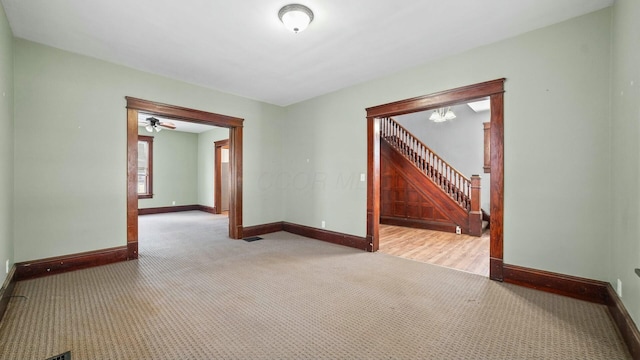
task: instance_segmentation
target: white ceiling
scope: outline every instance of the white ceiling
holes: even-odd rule
[[[277,12],[290,0],[185,0],[179,1],[135,0],[1,0],[15,36],[55,47],[253,99],[284,106],[482,45],[555,23],[609,6],[614,0],[300,0],[316,14],[314,20],[306,31],[296,34],[287,31],[278,20]]]

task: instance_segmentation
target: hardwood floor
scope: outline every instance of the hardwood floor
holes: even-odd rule
[[[465,271],[489,277],[490,230],[486,229],[481,237],[476,237],[436,231],[379,224],[380,242],[379,252],[392,255]]]

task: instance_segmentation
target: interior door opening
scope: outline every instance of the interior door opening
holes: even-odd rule
[[[467,86],[377,106],[366,109],[367,115],[368,180],[367,185],[367,238],[369,251],[378,251],[380,244],[381,195],[381,127],[385,124],[384,119],[396,116],[430,110],[440,109],[462,102],[485,97],[489,98],[491,110],[490,121],[490,164],[487,168],[490,173],[490,212],[491,216],[489,262],[489,278],[496,280],[503,280],[503,222],[504,200],[504,78]],[[480,208],[472,210],[482,219]]]
[[[228,215],[229,209],[230,183],[229,152],[229,139],[218,141],[216,141],[214,145],[215,152],[214,179],[214,204],[215,213],[218,214]]]
[[[128,259],[134,259],[138,258],[138,150],[138,128],[139,112],[156,116],[188,122],[212,125],[229,129],[229,211],[229,237],[233,239],[242,239],[242,163],[243,141],[243,119],[182,107],[129,97],[125,97],[127,102],[127,223],[127,239]]]

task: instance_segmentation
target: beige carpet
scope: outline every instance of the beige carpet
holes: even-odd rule
[[[140,220],[140,260],[20,282],[0,327],[0,359],[42,359],[71,350],[73,359],[446,359],[625,359],[630,357],[605,308],[598,305],[491,281],[484,277],[382,254],[373,254],[281,232],[264,236],[264,240],[249,242],[226,239],[226,219],[199,212],[142,216]]]

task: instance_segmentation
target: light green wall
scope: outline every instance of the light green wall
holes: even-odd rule
[[[13,67],[14,63],[13,36],[3,9],[0,4],[0,288],[6,277],[5,263],[8,259],[11,267],[14,261],[13,239],[14,235],[13,201],[14,145],[13,132],[14,134],[13,79]]]
[[[638,189],[640,182],[640,109],[640,27],[638,20],[640,16],[640,2],[633,0],[617,0],[613,8],[612,84],[611,88],[612,132],[611,138],[612,150],[612,233],[608,237],[612,240],[611,275],[608,279],[616,288],[618,278],[622,281],[622,300],[636,324],[640,324],[640,280],[634,273],[634,268],[640,268],[640,193]]]
[[[214,142],[229,138],[229,130],[225,128],[214,128],[211,130],[198,134],[198,204],[210,207],[214,207],[214,188],[215,156],[214,152],[215,148]]]
[[[159,132],[149,133],[144,128],[139,127],[139,135],[153,136],[153,199],[138,199],[138,208],[149,208],[173,206],[175,200],[175,206],[198,204],[198,134],[167,130]]]
[[[125,95],[238,117],[244,119],[244,208],[243,219],[245,226],[282,220],[282,190],[278,187],[263,188],[258,179],[264,171],[281,172],[280,129],[284,110],[279,107],[207,89],[23,40],[17,38],[14,43],[15,61],[15,247],[16,262],[126,245],[126,122]]]
[[[609,246],[609,218],[596,214],[608,214],[611,208],[607,189],[610,185],[609,163],[609,124],[610,8],[379,79],[290,106],[283,138],[285,172],[317,180],[285,183],[285,221],[317,227],[324,219],[329,230],[362,236],[366,234],[366,188],[363,183],[342,183],[338,180],[366,170],[366,131],[365,108],[390,102],[503,77],[507,78],[505,100],[505,189],[504,258],[507,263],[601,280],[607,279]]]

